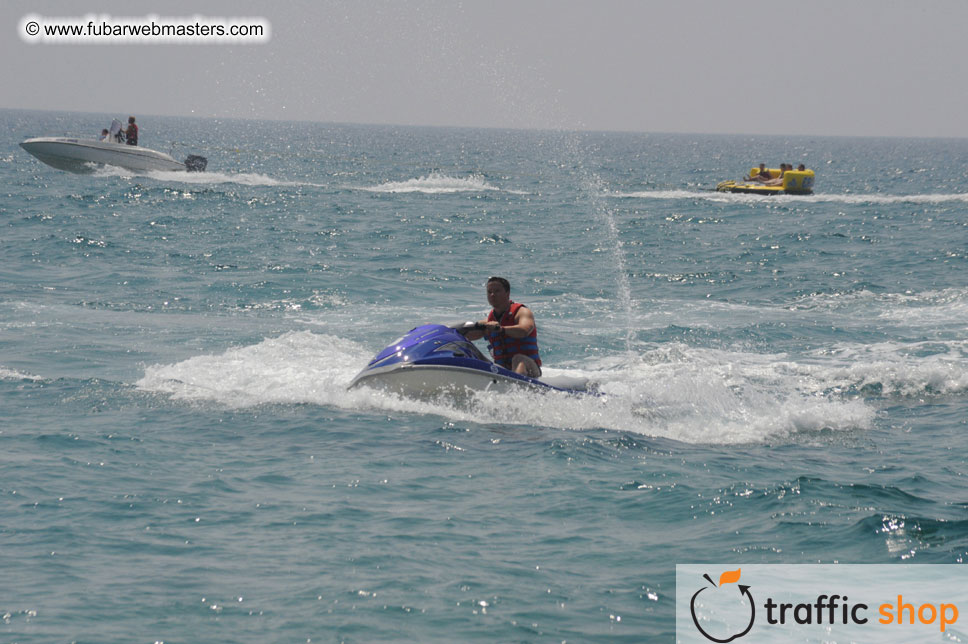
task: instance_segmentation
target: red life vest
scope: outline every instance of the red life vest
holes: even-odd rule
[[[489,331],[485,333],[489,348],[496,363],[510,370],[513,356],[517,354],[523,354],[533,359],[537,365],[541,365],[538,349],[536,323],[529,334],[522,338],[513,338],[502,331],[494,332]],[[498,321],[503,326],[512,326],[517,324],[515,318],[518,310],[524,306],[519,303],[511,302],[508,310],[497,320],[493,309],[488,316],[487,321]]]
[[[129,145],[137,146],[138,142],[138,127],[135,123],[131,123],[128,127],[125,132],[126,139],[126,143]]]

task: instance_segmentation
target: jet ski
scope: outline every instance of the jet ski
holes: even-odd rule
[[[366,386],[413,398],[433,398],[445,393],[458,394],[479,391],[505,392],[525,388],[542,391],[552,391],[574,394],[590,393],[587,379],[564,376],[549,376],[539,379],[520,375],[493,362],[465,337],[470,330],[482,330],[483,326],[471,321],[449,325],[431,324],[416,327],[378,353],[352,381],[347,389]]]
[[[23,149],[44,163],[58,169],[76,173],[90,173],[99,165],[109,165],[137,172],[152,171],[204,171],[208,161],[203,157],[191,154],[183,164],[168,154],[145,148],[112,141],[105,141],[58,137],[40,137],[29,139],[19,144]]]

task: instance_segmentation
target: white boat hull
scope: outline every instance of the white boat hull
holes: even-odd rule
[[[177,171],[186,170],[186,166],[167,154],[144,148],[111,142],[57,137],[41,137],[29,139],[20,144],[27,152],[46,164],[58,169],[78,173],[92,172],[98,165],[109,165],[138,172],[151,171]]]

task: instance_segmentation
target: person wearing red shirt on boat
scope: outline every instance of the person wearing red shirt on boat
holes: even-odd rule
[[[510,299],[510,283],[504,278],[491,276],[486,285],[487,299],[492,308],[487,318],[478,322],[482,329],[468,332],[465,336],[472,341],[483,337],[487,339],[492,354],[496,363],[519,374],[535,378],[541,376],[541,362],[538,350],[536,325],[533,314],[529,308]]]
[[[125,131],[125,140],[128,145],[137,146],[138,144],[138,126],[136,125],[134,116],[130,116],[128,120],[129,124]]]

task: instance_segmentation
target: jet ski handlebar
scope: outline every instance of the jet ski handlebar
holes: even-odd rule
[[[483,330],[487,327],[479,322],[469,321],[449,325],[454,329],[465,336],[468,332],[476,330]]]

